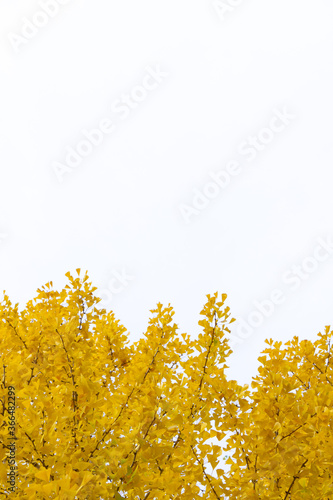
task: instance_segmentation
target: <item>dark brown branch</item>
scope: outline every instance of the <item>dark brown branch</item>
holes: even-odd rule
[[[220,497],[215,490],[211,482],[211,481],[206,472],[204,466],[201,462],[196,453],[192,445],[191,444],[191,448],[197,460],[201,466],[205,477],[208,482],[210,487],[214,494],[217,499],[221,500]]]
[[[307,463],[308,459],[306,459],[301,466],[297,474],[297,475],[294,476],[293,475],[293,479],[285,495],[284,500],[287,500],[288,495],[290,495],[292,488],[296,480],[299,476],[298,475],[300,473],[302,469],[305,465]]]

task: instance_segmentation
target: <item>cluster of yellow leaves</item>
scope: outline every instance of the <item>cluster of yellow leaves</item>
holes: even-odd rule
[[[296,336],[281,349],[281,342],[265,341],[269,346],[258,359],[260,362],[259,375],[252,380],[251,410],[242,414],[237,422],[237,426],[241,431],[239,435],[234,435],[229,442],[230,450],[236,446],[234,456],[227,461],[231,466],[229,483],[230,499],[291,500],[329,500],[333,498],[333,374],[331,355],[332,330],[327,326],[324,334],[319,333],[317,341],[300,340]]]
[[[179,335],[172,307],[157,304],[143,338],[129,345],[128,333],[111,312],[96,308],[99,301],[86,273],[82,279],[79,270],[77,279],[67,273],[69,284],[60,292],[54,291],[51,282],[38,291],[38,296],[19,312],[6,295],[0,306],[0,498],[83,500],[231,499],[310,499],[325,500],[332,497],[332,403],[333,399],[329,328],[315,343],[294,339],[284,351],[279,343],[270,342],[257,377],[253,381],[253,392],[225,376],[226,358],[232,353],[228,343],[229,325],[234,321],[225,305],[226,295],[208,295],[199,324],[203,329],[196,340],[185,334]],[[15,387],[16,455],[18,474],[15,494],[8,491],[8,386]],[[222,439],[229,454],[230,471],[221,467]]]

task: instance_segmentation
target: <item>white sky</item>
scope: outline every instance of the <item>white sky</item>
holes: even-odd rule
[[[245,320],[255,311],[254,301],[266,301],[277,288],[284,300],[243,342],[234,346],[234,354],[229,358],[230,376],[245,384],[256,374],[257,360],[267,337],[287,341],[293,336],[315,339],[318,332],[333,322],[332,303],[333,250],[314,253],[322,262],[311,259],[320,240],[333,239],[332,214],[333,107],[332,92],[333,5],[331,0],[244,0],[224,13],[221,1],[219,15],[211,0],[127,0],[117,1],[55,0],[2,0],[0,4],[0,147],[1,181],[0,214],[0,288],[23,307],[36,293],[36,289],[51,280],[59,290],[66,284],[65,273],[80,267],[109,300],[105,307],[114,310],[135,341],[140,337],[157,302],[174,305],[180,331],[197,335],[199,315],[208,293],[226,293],[233,317]],[[61,183],[54,170],[55,162],[64,163],[67,152],[85,138],[82,131],[94,129],[107,118],[115,127],[76,167],[63,175]],[[223,170],[234,161],[238,170],[225,187],[215,188],[216,197],[186,223],[180,207],[192,205],[195,188],[202,193],[212,180],[208,173]],[[132,92],[141,102],[130,101],[134,109],[120,113],[118,102]],[[306,277],[292,281],[292,265],[306,266]],[[259,149],[245,154],[247,141],[260,135]],[[157,68],[163,75],[157,85],[147,73]],[[131,278],[123,288],[116,275],[123,272]],[[287,124],[273,117],[278,113],[292,116]],[[136,87],[144,82],[155,88],[148,91]],[[237,334],[238,323],[233,323],[233,333]],[[226,0],[225,5],[238,3]]]

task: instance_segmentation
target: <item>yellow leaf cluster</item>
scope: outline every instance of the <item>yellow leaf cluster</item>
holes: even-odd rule
[[[229,325],[234,321],[225,303],[227,296],[208,295],[199,322],[202,330],[197,339],[183,333],[179,336],[172,307],[157,303],[143,338],[130,344],[127,331],[111,313],[100,308],[87,274],[82,277],[78,268],[76,278],[67,272],[68,284],[61,292],[53,290],[52,281],[37,291],[38,295],[20,312],[5,295],[0,307],[0,498],[69,500],[76,499],[90,500],[221,499],[327,499],[333,497],[332,423],[333,411],[332,370],[330,362],[330,328],[314,343],[295,338],[282,349],[281,343],[270,341],[260,360],[259,375],[252,381],[252,390],[226,377],[226,359],[232,352],[228,343]],[[10,444],[15,441],[15,491],[10,490],[8,480]],[[223,449],[229,453],[229,459],[221,466]],[[14,414],[8,397],[15,392]]]

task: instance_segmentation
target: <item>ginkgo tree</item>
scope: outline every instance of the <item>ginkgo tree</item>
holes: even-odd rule
[[[333,496],[333,406],[332,331],[328,325],[323,333],[319,332],[317,341],[301,340],[296,336],[282,348],[282,343],[271,339],[265,341],[269,346],[258,359],[260,363],[258,376],[253,378],[250,410],[242,411],[235,423],[236,431],[229,441],[229,449],[234,448],[234,454],[225,462],[231,465],[228,483],[231,499],[254,499],[331,500]]]
[[[176,499],[329,499],[333,496],[332,369],[330,361],[331,330],[328,326],[315,342],[293,340],[282,349],[281,343],[270,341],[260,360],[259,375],[253,379],[252,390],[226,377],[226,359],[232,352],[229,346],[230,324],[234,321],[225,303],[227,295],[208,295],[199,320],[201,331],[196,339],[185,333],[179,334],[172,307],[158,303],[152,314],[146,332],[140,340],[130,343],[128,333],[111,312],[98,308],[98,298],[87,274],[80,278],[80,269],[76,278],[67,272],[68,284],[59,292],[54,290],[52,281],[37,291],[38,295],[21,311],[4,295],[0,310],[0,498],[45,499],[124,499],[133,500]],[[226,452],[228,456],[227,468],[221,463]]]

